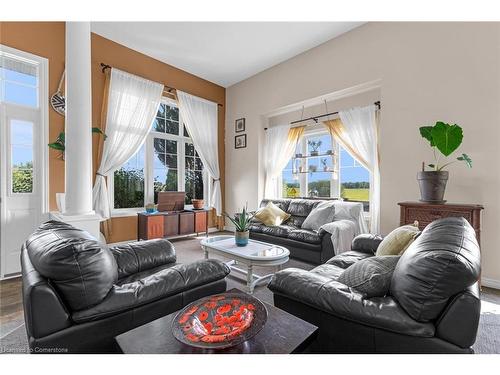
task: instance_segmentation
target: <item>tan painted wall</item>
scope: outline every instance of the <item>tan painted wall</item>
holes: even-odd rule
[[[92,33],[92,118],[94,126],[100,126],[100,117],[102,102],[104,82],[104,76],[100,68],[101,62],[148,79],[168,85],[212,101],[225,105],[225,89],[217,85],[104,38]],[[49,59],[49,94],[55,93],[60,77],[64,69],[65,53],[65,22],[0,22],[0,43],[15,48],[41,56]],[[55,193],[64,191],[64,161],[58,158],[58,153],[52,150],[49,155],[49,185],[50,210],[56,210]],[[113,218],[113,233],[109,241],[114,242],[135,239],[137,235],[137,218],[133,217]],[[224,154],[224,133],[225,113],[224,108],[219,108],[219,156],[220,160],[222,189],[224,198],[225,159]],[[50,109],[50,129],[49,136],[52,141],[64,127],[64,118]],[[93,136],[93,158],[94,172],[97,168],[97,156],[98,136]],[[212,224],[216,223],[212,217]]]
[[[279,108],[374,80],[381,79],[380,93],[382,104],[380,129],[381,169],[381,218],[382,232],[386,233],[399,224],[399,201],[419,199],[416,175],[422,161],[431,159],[431,151],[418,134],[418,126],[441,120],[458,123],[464,128],[465,137],[462,149],[471,155],[475,167],[470,170],[461,165],[452,167],[446,198],[451,202],[464,203],[479,203],[484,205],[482,245],[483,263],[483,278],[500,281],[500,230],[500,198],[498,194],[500,179],[500,23],[369,23],[233,86],[227,89],[226,160],[226,178],[228,189],[226,193],[226,209],[232,213],[248,201],[250,209],[256,207],[263,194],[262,145],[265,123],[263,115]],[[248,148],[234,150],[234,120],[245,116],[248,138]]]

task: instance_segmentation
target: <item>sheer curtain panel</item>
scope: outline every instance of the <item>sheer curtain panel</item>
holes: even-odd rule
[[[222,203],[218,149],[218,111],[216,103],[177,90],[177,94],[181,116],[196,149],[212,181],[211,195],[208,200],[209,207],[214,207],[218,216],[222,215]]]
[[[380,178],[379,163],[378,140],[378,128],[375,105],[371,105],[366,107],[358,107],[343,111],[339,111],[339,119],[328,121],[325,124],[334,138],[370,172],[370,229],[371,233],[379,233],[380,225]]]
[[[290,128],[290,124],[283,124],[275,126],[269,127],[266,132],[265,157],[264,155],[265,175],[265,186],[264,197],[272,199],[280,197],[277,184],[277,179],[293,155],[298,141],[305,131],[305,126]]]
[[[148,135],[160,103],[164,85],[112,68],[110,78],[105,132],[106,136],[103,147],[103,151],[93,190],[93,202],[94,210],[105,220],[111,217],[111,210],[105,176],[109,175],[126,163],[140,148]]]

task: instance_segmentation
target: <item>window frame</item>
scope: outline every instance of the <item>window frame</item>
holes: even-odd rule
[[[39,160],[33,160],[33,191],[30,193],[16,193],[12,192],[12,176],[6,176],[6,180],[0,183],[0,197],[31,195],[38,195],[40,198],[40,215],[42,220],[46,219],[49,212],[49,156],[48,147],[43,147],[49,143],[49,90],[48,86],[49,70],[49,63],[48,59],[37,55],[4,45],[0,43],[0,58],[11,58],[25,63],[34,65],[37,72],[37,84],[35,87],[6,79],[4,81],[27,87],[35,88],[37,93],[37,106],[24,105],[3,100],[5,96],[4,86],[0,81],[0,122],[7,125],[7,107],[11,111],[23,113],[37,129],[34,128],[33,143],[33,150],[34,154],[33,158]],[[7,154],[7,150],[0,146],[0,163],[11,163],[11,156]],[[6,128],[1,135],[6,137],[10,145],[11,135],[11,131],[10,126],[6,126]],[[38,189],[35,180],[35,174],[40,183]]]
[[[185,162],[186,150],[185,143],[193,143],[192,138],[184,135],[184,124],[180,111],[179,114],[179,133],[175,134],[158,132],[154,130],[151,123],[151,129],[144,143],[144,204],[154,201],[154,138],[158,138],[175,141],[177,142],[177,190],[181,192],[185,191]],[[144,206],[142,207],[120,208],[115,208],[114,189],[114,171],[107,176],[108,180],[108,191],[112,217],[133,216],[145,210]],[[203,179],[204,183],[203,188],[203,198],[207,203],[210,192],[210,188],[208,183],[208,173],[205,167],[203,169]],[[173,107],[178,107],[177,101],[163,96],[159,105],[164,104]]]
[[[318,197],[319,199],[324,198],[340,198],[341,186],[341,175],[342,171],[341,162],[341,145],[334,139],[332,139],[332,150],[334,154],[336,169],[337,173],[335,178],[330,178],[330,197]],[[314,138],[325,135],[330,136],[329,132],[327,130],[314,127],[305,131],[299,142],[300,151],[303,155],[307,155],[307,142],[310,138]],[[308,195],[309,173],[300,173],[298,181],[300,188],[300,197],[307,197]],[[283,198],[283,172],[279,176],[276,180],[277,185],[278,183],[278,190],[279,198]],[[351,155],[354,161],[354,162],[352,167],[363,167],[355,157]],[[303,159],[302,161],[304,168],[307,168],[307,163],[308,159]],[[370,212],[369,211],[364,212],[365,218],[370,216]]]

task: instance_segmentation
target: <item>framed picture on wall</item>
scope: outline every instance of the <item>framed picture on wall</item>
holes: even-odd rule
[[[237,149],[242,148],[246,148],[247,144],[247,135],[245,134],[241,135],[239,135],[235,136],[235,148]]]
[[[235,132],[241,132],[245,131],[245,118],[242,118],[235,120]]]

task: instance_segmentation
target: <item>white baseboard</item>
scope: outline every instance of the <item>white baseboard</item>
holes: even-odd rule
[[[496,289],[500,289],[500,280],[493,279],[489,278],[481,277],[481,285],[487,287]]]

